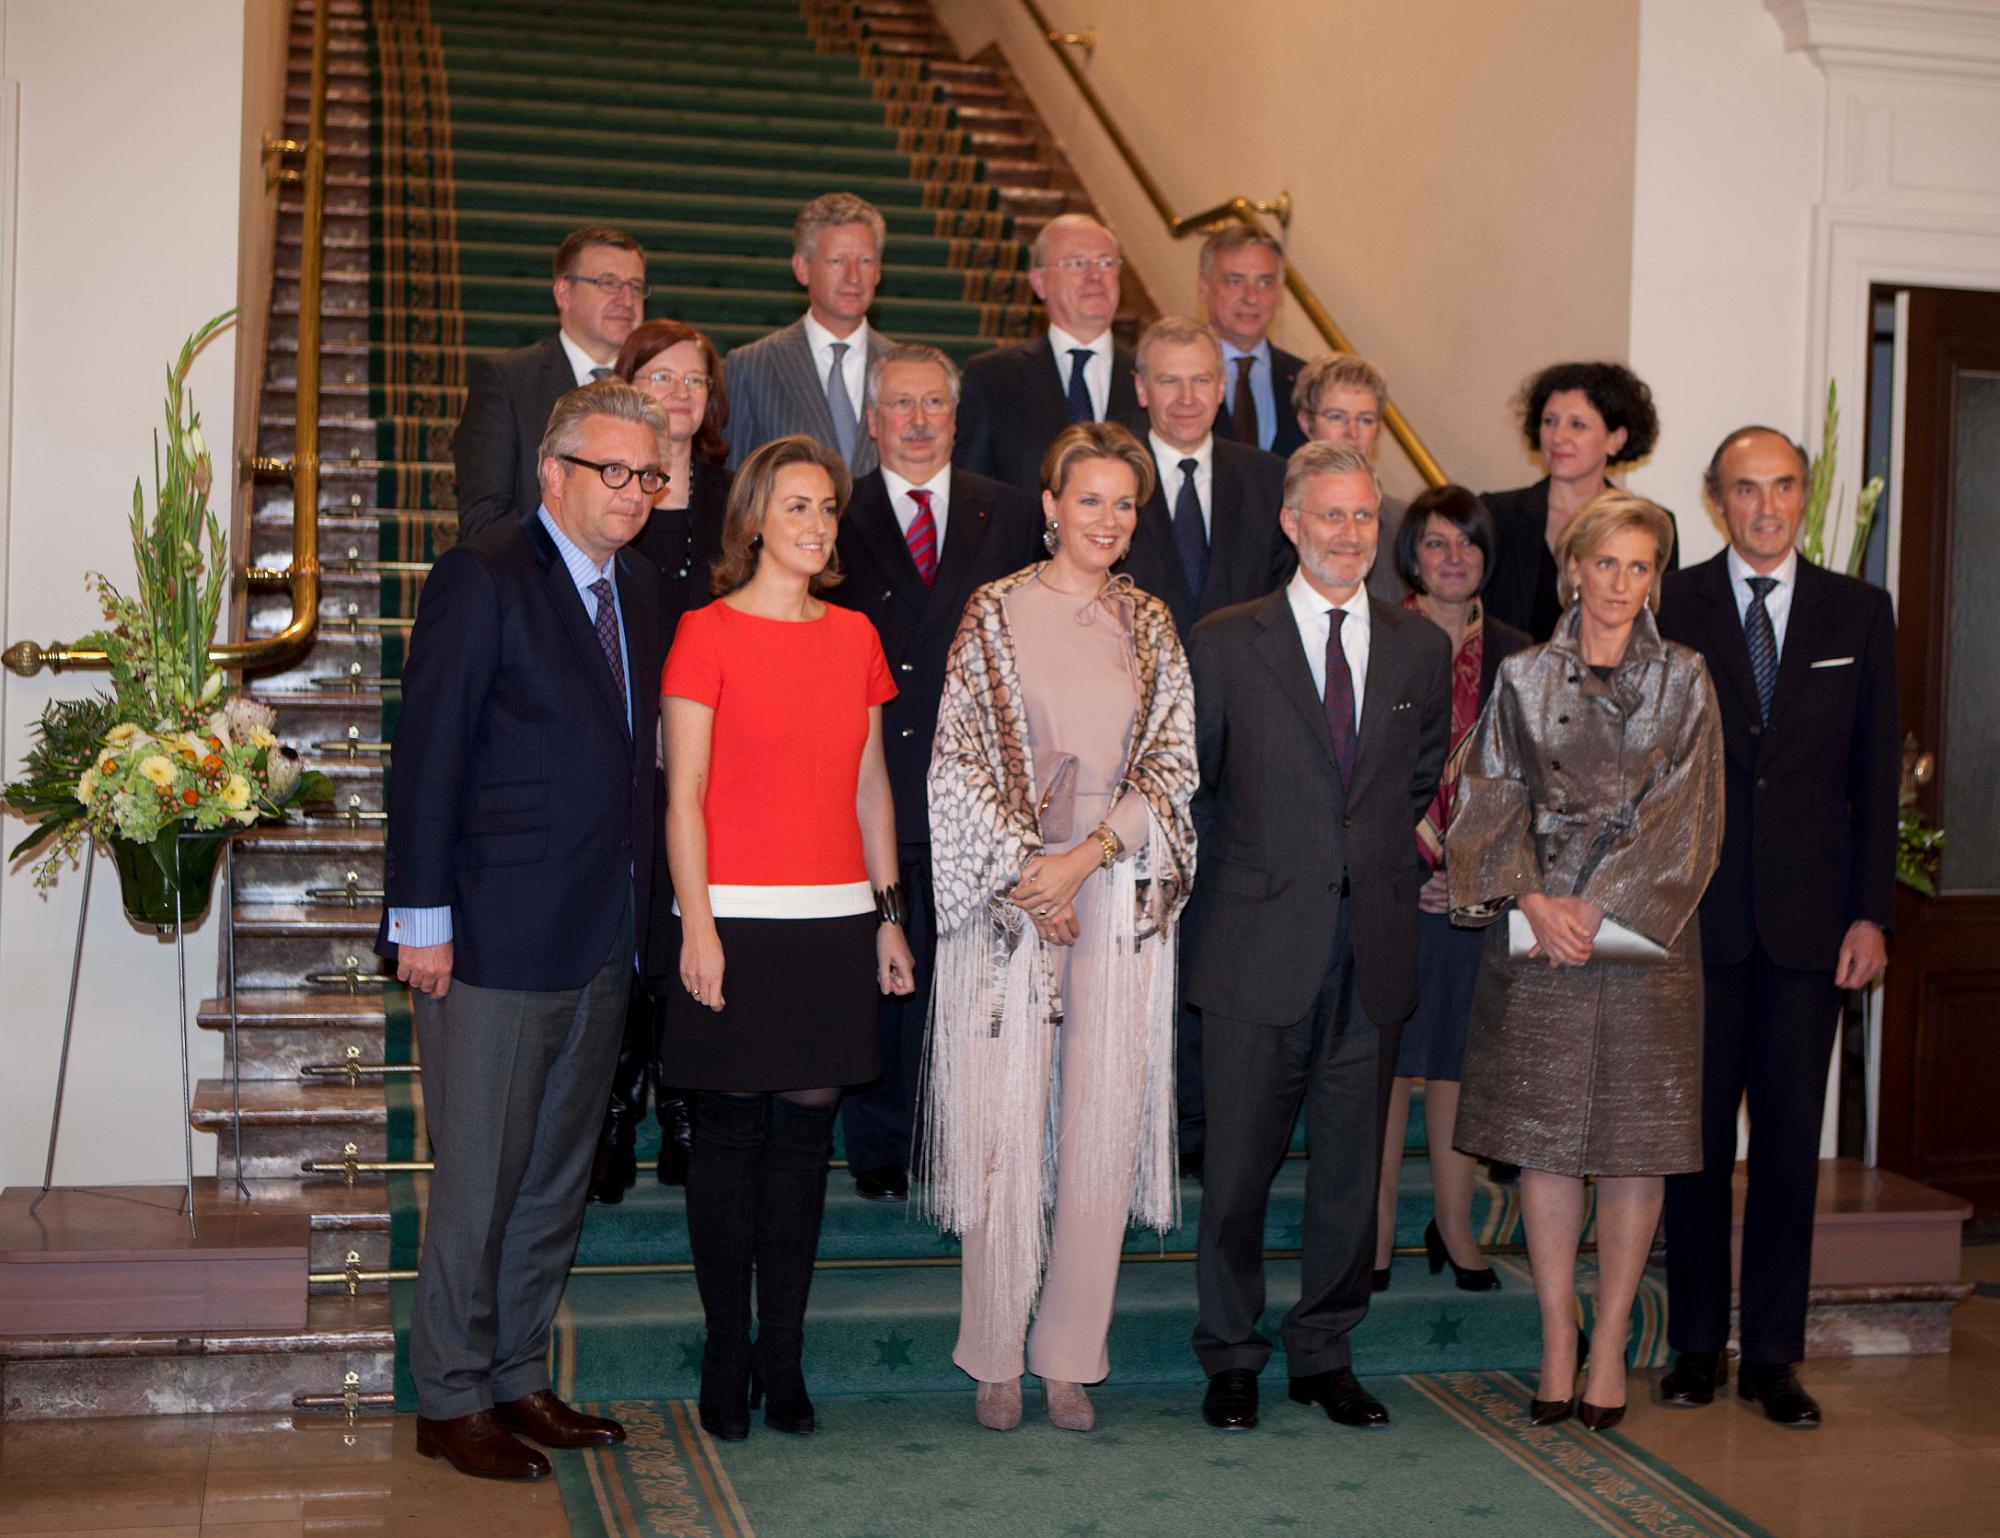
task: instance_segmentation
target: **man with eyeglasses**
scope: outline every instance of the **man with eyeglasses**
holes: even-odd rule
[[[1291,395],[1297,423],[1308,440],[1341,443],[1357,449],[1373,463],[1376,456],[1387,395],[1386,381],[1381,371],[1369,360],[1349,353],[1327,352],[1318,356],[1299,374]],[[1377,560],[1368,572],[1367,585],[1370,596],[1386,603],[1402,604],[1407,592],[1391,560]],[[1409,501],[1386,493],[1381,496],[1377,520],[1380,549],[1393,550]]]
[[[1047,222],[1030,249],[1029,284],[1047,307],[1048,329],[1043,337],[981,353],[966,364],[958,413],[955,458],[959,466],[1038,496],[1042,458],[1064,427],[1084,421],[1114,421],[1143,439],[1147,421],[1134,392],[1132,351],[1114,340],[1111,328],[1119,306],[1122,259],[1115,237],[1092,216],[1068,212]]]
[[[1041,558],[1039,507],[1016,490],[951,465],[960,380],[952,360],[933,346],[903,343],[885,351],[868,372],[865,422],[879,450],[880,467],[858,479],[838,528],[837,553],[846,580],[827,597],[865,614],[875,626],[899,693],[883,710],[882,734],[896,813],[900,878],[910,913],[905,929],[915,961],[915,991],[883,997],[879,1008],[882,1078],[847,1095],[843,1108],[845,1147],[858,1195],[873,1201],[905,1201],[936,939],[930,859],[927,778],[948,652],[972,590]]]
[[[859,411],[868,371],[893,341],[872,328],[867,320],[880,279],[887,222],[871,204],[852,193],[836,192],[813,198],[795,219],[792,273],[808,295],[807,314],[786,327],[731,351],[724,361],[729,403],[730,466],[734,468],[765,443],[782,436],[801,433],[840,453],[857,478],[876,467],[876,444],[862,427]]]
[[[1213,421],[1216,436],[1252,444],[1283,457],[1307,440],[1290,406],[1292,391],[1306,360],[1275,346],[1268,337],[1283,296],[1283,252],[1277,241],[1261,230],[1233,221],[1205,239],[1199,258],[1197,289],[1211,328],[1223,345],[1226,396]]]
[[[403,674],[403,710],[387,786],[386,910],[376,946],[410,987],[434,1166],[412,1316],[410,1360],[418,1404],[417,1450],[477,1477],[536,1481],[552,1474],[541,1448],[576,1448],[624,1441],[617,1422],[580,1414],[550,1392],[549,1333],[582,1223],[587,1183],[624,1026],[638,936],[646,933],[655,842],[662,826],[655,777],[659,683],[664,651],[657,568],[625,547],[644,525],[660,489],[668,423],[659,404],[620,381],[575,388],[556,404],[539,445],[540,498],[528,518],[497,523],[440,555],[427,579]]]
[[[648,292],[644,250],[635,239],[609,226],[586,226],[570,233],[555,252],[553,293],[560,320],[557,333],[536,343],[471,363],[465,408],[453,440],[458,502],[458,532],[461,540],[498,521],[529,517],[540,502],[537,451],[554,405],[569,390],[609,376],[621,345],[641,319]]]

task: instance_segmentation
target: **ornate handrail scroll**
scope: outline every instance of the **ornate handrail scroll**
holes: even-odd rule
[[[241,669],[278,664],[295,656],[311,643],[316,630],[321,589],[318,541],[321,294],[325,203],[327,86],[330,0],[314,0],[309,131],[304,146],[266,136],[266,156],[303,153],[303,171],[280,173],[269,180],[302,183],[304,200],[297,333],[294,452],[290,460],[243,458],[244,474],[288,478],[293,486],[292,557],[288,569],[266,570],[244,566],[242,576],[251,584],[284,583],[290,590],[292,616],[283,628],[269,636],[210,645],[209,661],[220,668]],[[107,668],[109,659],[101,649],[57,642],[45,647],[25,640],[7,648],[3,663],[21,677],[33,676],[45,666],[51,671]]]
[[[1258,215],[1272,214],[1288,227],[1291,201],[1287,193],[1261,204],[1240,195],[1192,216],[1178,214],[1068,50],[1087,36],[1097,43],[1094,28],[1087,34],[1065,33],[1052,28],[1036,0],[1021,0],[1024,7],[1131,174],[1175,239],[1206,232],[1224,219],[1235,219],[1259,229]],[[1313,326],[1332,349],[1347,352],[1358,351],[1315,292],[1287,257],[1283,265],[1285,285]],[[1443,485],[1448,478],[1393,399],[1383,402],[1383,423],[1428,485]]]

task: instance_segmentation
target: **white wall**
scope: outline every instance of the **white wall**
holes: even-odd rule
[[[161,420],[164,369],[189,331],[236,300],[245,0],[0,0],[0,72],[20,91],[15,202],[0,210],[0,245],[14,252],[11,320],[0,348],[12,410],[6,427],[0,534],[5,546],[4,639],[71,640],[98,621],[83,575],[94,568],[129,586],[132,570],[127,524],[134,476],[151,474],[152,433]],[[174,949],[124,922],[109,861],[100,861],[91,908],[58,1180],[64,1183],[179,1179],[181,1144]],[[45,900],[17,864],[0,880],[0,1184],[39,1183],[81,881],[71,872]],[[219,467],[233,465],[235,340],[227,334],[197,362],[191,381]],[[102,674],[0,683],[0,754],[9,773],[18,768],[33,721],[47,698],[88,693]],[[190,1007],[214,991],[218,918],[212,914],[188,945]],[[193,1032],[197,1075],[220,1072],[220,1048]],[[197,1169],[213,1170],[213,1139],[196,1138]],[[24,827],[11,816],[0,825],[10,847]]]
[[[1824,77],[1810,59],[1786,49],[1777,23],[1761,0],[1642,0],[1640,9],[1629,360],[1654,391],[1663,424],[1659,449],[1629,484],[1678,512],[1685,564],[1714,554],[1725,540],[1701,498],[1701,474],[1716,443],[1735,426],[1760,421],[1816,442],[1818,391],[1808,386],[1807,365],[1814,205],[1819,196]],[[1847,401],[1847,433],[1858,443],[1864,404],[1857,394]]]

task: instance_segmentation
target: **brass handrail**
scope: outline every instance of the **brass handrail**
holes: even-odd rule
[[[304,145],[265,136],[267,156],[303,151],[303,215],[293,457],[288,461],[243,457],[246,473],[289,477],[293,487],[292,559],[286,571],[265,571],[245,566],[243,576],[250,582],[281,580],[289,585],[292,611],[288,624],[270,636],[210,645],[210,664],[230,670],[266,666],[288,661],[311,643],[317,626],[322,576],[318,557],[320,300],[323,256],[330,0],[314,0],[309,129]],[[19,676],[32,677],[45,666],[54,674],[69,669],[104,669],[110,662],[103,649],[57,642],[45,647],[23,640],[4,651],[4,665]]]
[[[1240,195],[1194,215],[1179,215],[1068,51],[1084,36],[1053,29],[1036,0],[1022,0],[1023,6],[1173,238],[1184,238],[1229,217],[1259,229],[1257,215],[1289,208],[1289,195],[1282,194],[1267,207]],[[1331,348],[1348,353],[1358,351],[1288,257],[1283,262],[1285,284],[1307,318]],[[1449,479],[1394,401],[1383,401],[1383,423],[1428,485],[1442,485]],[[1097,42],[1094,28],[1089,30],[1093,43]]]

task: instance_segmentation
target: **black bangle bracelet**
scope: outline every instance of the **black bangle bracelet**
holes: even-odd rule
[[[894,923],[900,926],[907,925],[908,909],[906,895],[900,883],[893,883],[885,888],[872,890],[878,920],[883,923]]]

